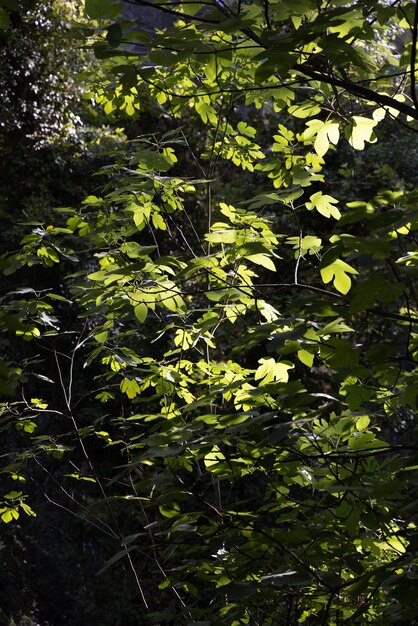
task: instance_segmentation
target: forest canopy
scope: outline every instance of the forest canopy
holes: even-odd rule
[[[418,471],[418,302],[416,293],[418,220],[417,81],[418,4],[402,0],[315,0],[205,1],[87,0],[80,2],[0,0],[0,34],[3,44],[0,84],[9,104],[0,115],[0,143],[6,159],[1,181],[1,305],[0,422],[3,440],[0,499],[4,601],[0,608],[0,624],[30,626],[171,624],[192,626],[405,625],[418,623],[417,515]]]

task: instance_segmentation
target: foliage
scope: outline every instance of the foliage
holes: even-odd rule
[[[3,428],[19,430],[23,439],[2,470],[14,484],[23,483],[33,461],[50,473],[62,470],[58,501],[109,536],[115,549],[104,568],[126,565],[144,607],[142,622],[213,625],[344,624],[411,624],[417,620],[415,551],[417,544],[416,514],[411,504],[417,496],[416,422],[418,387],[415,277],[418,218],[415,189],[392,172],[393,188],[377,188],[377,180],[358,185],[356,170],[368,146],[393,128],[392,118],[416,130],[415,62],[418,18],[412,3],[282,0],[245,3],[162,3],[154,8],[172,15],[172,27],[158,29],[119,16],[119,2],[86,0],[86,12],[93,22],[88,41],[105,70],[91,83],[97,102],[109,114],[116,110],[154,123],[101,170],[102,188],[87,196],[79,209],[60,208],[24,237],[19,251],[6,257],[4,273],[26,281],[3,298],[3,314],[18,321],[11,330],[37,349],[38,356],[12,372],[23,388],[22,397],[3,403]],[[22,489],[12,488],[3,495],[2,520],[7,523],[33,513]],[[51,292],[47,281],[61,264],[66,272],[65,288]],[[42,289],[37,288],[32,276],[42,276]]]
[[[104,148],[117,147],[118,135],[103,123],[105,119],[92,110],[88,100],[82,100],[83,91],[76,81],[76,73],[90,65],[85,52],[75,49],[70,58],[67,53],[69,45],[75,43],[70,33],[71,20],[79,14],[81,7],[77,2],[63,3],[57,0],[39,0],[19,4],[11,2],[5,3],[8,28],[0,33],[1,45],[0,83],[4,104],[0,117],[0,147],[3,158],[0,180],[0,250],[2,254],[17,248],[22,235],[22,224],[49,222],[49,214],[54,206],[79,203],[85,195],[85,189],[91,186],[90,177],[103,161]],[[11,393],[6,366],[2,364],[0,371],[0,388],[2,393]],[[1,328],[16,330],[17,321],[2,314]],[[2,348],[3,354],[17,350],[16,357],[22,350],[5,339]],[[12,279],[4,278],[2,294],[15,286]]]
[[[45,289],[61,292],[68,267],[56,264],[54,272],[36,274],[28,265],[17,281],[15,275],[3,271],[8,266],[3,255],[19,249],[22,235],[52,220],[52,207],[79,204],[93,185],[91,176],[105,161],[104,153],[110,148],[117,149],[123,134],[113,130],[101,112],[93,109],[89,100],[82,98],[83,92],[75,73],[92,66],[92,61],[70,33],[71,20],[81,11],[78,3],[40,0],[6,5],[9,22],[8,29],[0,32],[1,46],[0,82],[4,105],[0,114],[0,144],[2,156],[0,179],[0,262],[2,271],[0,325],[0,391],[6,398],[21,397],[20,383],[25,382],[25,393],[35,397],[36,381],[44,385],[47,366],[37,366],[43,378],[31,377],[31,367],[39,357],[40,351],[33,342],[22,341],[22,318],[33,313],[31,304],[26,309],[24,285],[29,284],[40,292]],[[14,524],[2,525],[0,585],[2,589],[0,624],[30,624],[65,621],[80,624],[80,614],[91,612],[90,605],[101,606],[100,590],[84,585],[76,597],[68,590],[77,585],[77,572],[81,563],[87,563],[82,576],[91,579],[113,548],[87,534],[81,525],[79,533],[73,519],[62,519],[62,509],[49,510],[43,495],[45,489],[52,493],[53,478],[32,467],[29,475],[7,471],[3,473],[0,489],[4,520],[14,519]],[[8,429],[2,412],[2,465],[28,446],[24,438],[33,426]],[[61,323],[71,326],[77,315],[68,309],[60,309]],[[19,506],[26,523],[15,522],[15,506]],[[15,292],[15,301],[8,306],[8,292]],[[2,498],[12,492],[22,494],[13,498]],[[70,544],[68,525],[70,520],[73,536]],[[43,316],[50,311],[45,304]],[[41,606],[43,615],[36,617]],[[106,616],[113,614],[108,606]],[[89,578],[89,566],[93,571]]]

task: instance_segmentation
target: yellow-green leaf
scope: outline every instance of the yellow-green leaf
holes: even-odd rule
[[[14,519],[18,519],[19,517],[19,513],[14,509],[7,509],[3,514],[2,512],[1,518],[3,522],[8,523],[12,521]]]
[[[225,457],[221,451],[220,451],[218,446],[214,446],[210,452],[204,456],[204,463],[205,465],[208,469],[215,465],[221,461],[225,460]]]
[[[313,115],[316,115],[322,111],[319,106],[310,100],[306,100],[300,104],[290,106],[288,110],[289,114],[295,117],[302,119],[309,117]]]
[[[357,270],[356,270],[342,260],[338,259],[334,261],[334,262],[320,270],[322,279],[325,284],[329,283],[332,279],[335,287],[340,293],[345,294],[351,289],[351,280],[349,274],[358,274]]]
[[[140,391],[139,386],[136,380],[124,378],[121,382],[120,385],[121,391],[123,392],[131,399],[135,398],[136,396]]]
[[[275,272],[276,268],[271,258],[264,254],[260,253],[259,254],[255,254],[249,255],[245,257],[254,263],[258,265],[260,265],[271,271]]]
[[[312,138],[316,135],[314,146],[316,152],[321,158],[325,155],[329,149],[330,143],[336,145],[339,140],[339,124],[331,121],[324,122],[317,119],[307,121],[307,128],[301,138],[306,141]]]
[[[367,428],[367,427],[370,423],[370,419],[368,416],[364,415],[360,417],[359,417],[356,422],[356,429],[359,431],[361,431]]]
[[[341,214],[337,207],[333,206],[339,202],[336,199],[319,191],[311,196],[310,197],[310,202],[305,203],[308,210],[316,209],[319,213],[328,218],[332,216],[337,220],[341,217]]]
[[[372,136],[374,127],[378,124],[377,120],[357,116],[353,116],[353,121],[351,127],[351,133],[348,138],[350,145],[357,150],[363,150],[366,142],[373,143],[376,139]]]
[[[145,303],[141,303],[137,305],[134,308],[135,315],[139,322],[142,323],[145,321],[148,313],[148,308]]]
[[[311,353],[306,350],[299,350],[297,354],[298,357],[301,362],[308,367],[312,367],[314,359],[314,354]]]
[[[180,509],[179,505],[175,502],[173,502],[170,507],[169,507],[162,505],[159,506],[160,513],[165,517],[168,518],[176,517],[180,511]]]
[[[286,362],[276,362],[274,358],[262,358],[258,361],[260,365],[257,369],[254,376],[255,380],[260,380],[260,385],[264,385],[274,381],[278,382],[287,383],[289,378],[288,370],[294,368],[293,364]]]

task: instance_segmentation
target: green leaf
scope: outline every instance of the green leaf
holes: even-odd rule
[[[289,41],[284,41],[282,35],[278,36],[273,49],[270,50],[266,49],[253,58],[258,64],[255,71],[254,77],[255,83],[262,83],[268,80],[273,74],[277,73],[281,75],[286,75],[296,62],[296,58],[292,53],[292,43]]]
[[[136,380],[132,379],[125,378],[121,381],[120,386],[122,392],[123,392],[131,399],[135,398],[138,393],[140,393],[140,389],[138,384]]]
[[[250,255],[246,255],[245,258],[249,259],[249,260],[258,265],[260,265],[271,271],[275,272],[276,268],[271,258],[264,254],[254,254]]]
[[[102,331],[101,332],[97,332],[94,334],[95,340],[99,343],[105,343],[108,337],[108,332],[106,331]]]
[[[171,168],[173,164],[170,159],[159,152],[154,150],[144,148],[135,152],[135,157],[137,161],[139,167],[147,171],[152,170],[167,171]]]
[[[84,205],[100,205],[104,203],[103,199],[93,195],[89,195],[82,203]]]
[[[225,460],[225,456],[224,455],[220,450],[218,446],[214,446],[211,451],[204,456],[204,463],[206,467],[206,468],[210,469],[214,466],[218,464],[220,462]]]
[[[121,4],[120,0],[85,0],[85,10],[88,16],[93,19],[106,18],[115,18],[120,14],[121,10]]]
[[[394,549],[397,553],[404,554],[406,551],[406,546],[402,543],[398,537],[394,536],[391,536],[386,538],[386,540],[390,547]]]
[[[304,364],[308,367],[311,368],[313,364],[314,358],[314,354],[311,353],[306,350],[299,350],[297,353],[298,359]]]
[[[296,105],[290,106],[288,110],[289,114],[295,117],[302,119],[309,117],[313,115],[316,115],[321,112],[321,108],[313,102],[308,100]]]
[[[18,519],[19,517],[19,512],[14,509],[8,509],[2,513],[1,516],[2,521],[6,523],[10,523],[13,519]]]
[[[351,289],[351,280],[348,274],[358,274],[357,270],[356,270],[342,260],[338,259],[334,261],[334,262],[320,270],[321,276],[324,283],[327,284],[332,280],[335,287],[340,293],[345,294]]]
[[[12,491],[4,495],[4,498],[9,499],[14,499],[19,498],[22,496],[22,492]]]
[[[202,98],[196,103],[195,108],[197,112],[200,116],[202,120],[205,124],[209,122],[213,125],[216,126],[218,122],[218,118],[215,109],[207,102]]]
[[[362,431],[366,429],[370,423],[370,419],[368,416],[364,415],[364,416],[359,417],[357,421],[356,422],[356,428],[358,431]]]
[[[205,234],[205,238],[208,242],[213,243],[231,244],[236,242],[238,232],[234,229],[227,228],[223,229],[217,229],[221,224],[216,224],[212,226],[213,231],[209,234]],[[227,227],[226,223],[224,226]]]
[[[24,502],[21,502],[20,505],[21,508],[26,514],[27,515],[31,517],[36,517],[36,514],[31,507]]]
[[[141,303],[137,305],[134,308],[135,315],[138,320],[140,323],[144,323],[148,314],[148,308],[145,303]]]
[[[332,216],[337,220],[341,217],[341,213],[334,205],[338,203],[336,199],[319,191],[314,194],[310,197],[310,202],[306,202],[306,207],[309,211],[315,208],[319,213],[328,218]]]
[[[365,449],[369,449],[375,446],[376,442],[374,433],[370,432],[362,432],[360,433],[354,433],[354,435],[349,438],[348,444],[351,449],[358,450]]]
[[[293,364],[288,362],[277,362],[272,358],[262,358],[258,361],[260,365],[257,369],[254,376],[255,380],[260,380],[260,385],[265,385],[274,381],[283,383],[287,383],[289,378],[289,370],[295,367]]]
[[[180,511],[180,509],[179,505],[175,502],[173,502],[169,507],[162,505],[159,506],[159,510],[162,515],[167,518],[173,518],[177,517]]]
[[[152,215],[151,222],[155,229],[160,230],[167,230],[167,227],[165,222],[161,214],[155,211]]]
[[[393,284],[388,281],[381,278],[370,278],[362,281],[353,289],[353,298],[349,309],[354,312],[358,312],[371,307],[379,302],[388,303],[393,302],[401,295],[403,286],[398,284]]]
[[[207,78],[209,82],[214,83],[217,76],[217,72],[219,71],[219,67],[216,55],[212,54],[211,56],[210,54],[209,60],[206,65],[205,68],[205,73]]]

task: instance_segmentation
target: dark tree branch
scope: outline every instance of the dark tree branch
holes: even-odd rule
[[[221,23],[217,20],[212,20],[204,17],[200,15],[189,15],[176,10],[169,8],[175,4],[171,2],[163,3],[155,3],[151,1],[143,0],[122,0],[125,2],[132,5],[148,7],[174,16],[182,19],[211,24],[215,25]]]

